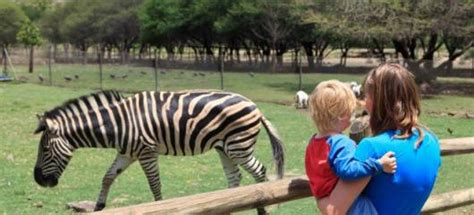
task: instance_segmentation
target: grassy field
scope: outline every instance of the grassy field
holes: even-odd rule
[[[9,214],[65,214],[73,212],[65,209],[66,203],[85,200],[95,201],[99,191],[103,175],[111,163],[116,152],[111,149],[106,150],[82,149],[77,151],[64,173],[57,187],[50,189],[43,188],[35,183],[32,175],[40,135],[32,135],[37,123],[36,115],[52,108],[71,98],[90,93],[98,88],[98,73],[90,73],[85,71],[95,71],[96,67],[84,66],[57,68],[55,86],[51,87],[39,82],[35,74],[27,74],[20,68],[16,76],[22,76],[27,83],[0,83],[0,213]],[[284,141],[287,153],[286,174],[291,176],[304,174],[304,151],[309,137],[315,130],[305,111],[298,111],[291,105],[294,93],[298,88],[298,76],[290,74],[269,75],[265,74],[256,74],[252,76],[246,73],[225,73],[225,89],[240,93],[254,100],[267,118],[275,125]],[[204,155],[192,157],[160,157],[160,169],[163,187],[163,195],[165,199],[226,188],[226,181],[217,154],[211,152]],[[423,109],[422,122],[429,127],[441,138],[465,137],[471,136],[474,129],[474,120],[442,114],[448,112],[474,114],[474,97],[470,96],[436,95],[423,101]],[[139,165],[134,164],[116,180],[109,195],[107,208],[110,208],[149,202],[153,199],[144,175]],[[434,193],[440,193],[474,186],[472,167],[474,163],[474,155],[462,155],[460,156],[443,157],[443,162]],[[145,68],[107,68],[104,77],[104,88],[109,89],[115,88],[131,92],[154,89],[154,79],[152,70]],[[203,76],[187,71],[166,71],[164,75],[159,73],[161,90],[174,90],[198,88],[220,88],[218,73],[207,73]],[[272,209],[273,214],[314,214],[315,204],[311,198],[286,203]],[[308,92],[320,81],[335,78],[346,81],[363,79],[361,75],[310,74],[304,76],[303,88]],[[263,131],[259,136],[256,153],[258,158],[273,172],[270,153],[270,146],[266,135]],[[115,80],[110,77],[110,73],[119,74],[129,74],[126,79]],[[243,173],[243,184],[250,184],[254,182],[247,173]],[[445,81],[451,83],[456,82],[471,83],[472,79],[450,79]],[[67,82],[59,77],[72,76],[79,74],[79,79]],[[253,215],[254,211],[240,213]],[[47,77],[45,70],[38,71]],[[148,70],[144,76],[139,71]],[[448,128],[454,132],[448,132]]]

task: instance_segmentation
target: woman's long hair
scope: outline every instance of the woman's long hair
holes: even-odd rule
[[[399,64],[382,64],[369,72],[364,81],[364,90],[367,96],[372,97],[372,112],[370,118],[370,126],[374,135],[381,133],[387,130],[401,130],[400,134],[395,136],[395,138],[409,138],[413,133],[413,128],[417,129],[419,133],[419,137],[415,144],[415,148],[417,148],[425,136],[423,131],[418,123],[418,119],[421,112],[420,107],[420,95],[413,74]]]

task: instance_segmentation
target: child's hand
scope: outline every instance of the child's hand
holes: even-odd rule
[[[395,153],[391,151],[389,151],[381,157],[378,161],[383,167],[383,171],[387,173],[391,173],[392,174],[396,172],[396,168],[397,168],[396,162]]]

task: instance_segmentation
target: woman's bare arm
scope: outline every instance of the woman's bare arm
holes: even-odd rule
[[[339,180],[333,191],[331,192],[330,196],[317,200],[317,204],[319,209],[323,214],[334,215],[342,215],[346,214],[348,210],[354,201],[359,195],[368,183],[371,177],[367,177],[359,180],[351,181],[347,181]]]

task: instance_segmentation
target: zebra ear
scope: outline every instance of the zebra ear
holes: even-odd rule
[[[45,121],[43,117],[39,115],[37,115],[39,121],[37,129],[34,132],[34,134],[37,134],[45,130],[46,130],[47,126]]]
[[[57,122],[57,121],[49,119],[50,118],[48,118],[44,120],[46,123],[46,129],[50,132],[56,134],[57,134],[59,127],[58,123]]]

